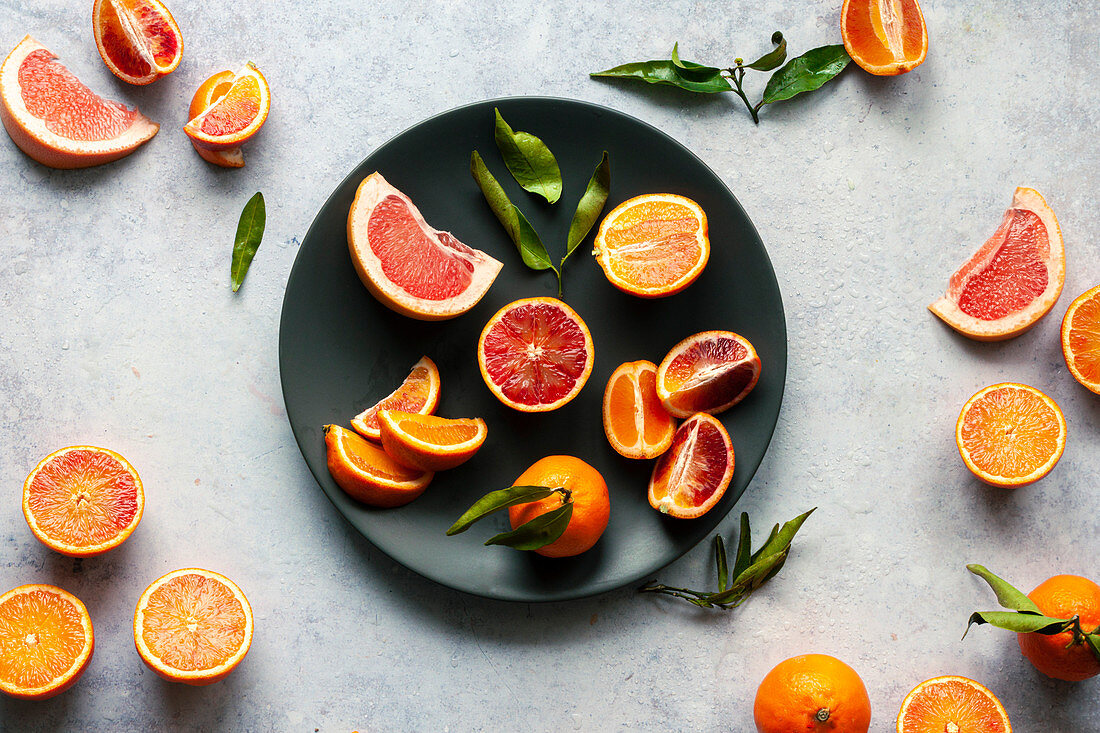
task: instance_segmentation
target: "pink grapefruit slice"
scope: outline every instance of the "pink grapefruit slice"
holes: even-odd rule
[[[1061,293],[1065,277],[1064,244],[1056,216],[1041,195],[1034,189],[1019,187],[997,230],[986,242],[950,279],[946,295],[929,306],[933,313],[962,335],[981,341],[994,341],[1012,338],[1026,331],[1051,309]]]
[[[96,95],[59,62],[54,54],[30,36],[26,36],[7,57],[0,69],[0,120],[16,145],[31,158],[49,167],[65,169],[88,167],[107,163],[125,157],[156,134],[160,127],[138,111]]]
[[[471,309],[484,296],[503,265],[485,253],[467,246],[450,233],[432,228],[407,196],[388,183],[380,173],[372,173],[359,186],[348,216],[348,244],[353,263],[364,285],[383,305],[406,316],[421,320],[441,320],[453,318]]]

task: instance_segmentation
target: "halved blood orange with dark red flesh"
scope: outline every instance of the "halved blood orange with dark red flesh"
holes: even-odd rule
[[[348,243],[353,263],[364,285],[385,306],[404,315],[423,320],[441,320],[457,316],[473,307],[483,297],[503,265],[483,252],[467,246],[450,233],[432,228],[409,198],[388,183],[381,174],[373,173],[360,184],[348,217]]]
[[[108,68],[119,78],[129,83],[139,85],[148,84],[176,69],[181,61],[183,48],[182,36],[172,15],[159,0],[95,0],[92,11],[94,36],[100,54]]]
[[[584,386],[591,372],[594,359],[593,343],[587,326],[578,314],[561,300],[549,297],[535,297],[515,301],[505,306],[492,317],[483,330],[478,343],[478,359],[482,377],[492,393],[504,404],[520,411],[537,412],[553,410],[571,401]]]
[[[973,339],[986,341],[1007,339],[1023,333],[1051,309],[1061,293],[1065,275],[1064,245],[1056,217],[1041,195],[1031,188],[1016,188],[1012,205],[1006,212],[998,229],[974,255],[951,277],[946,296],[929,306],[930,310],[958,332]]]
[[[860,67],[872,74],[885,76],[905,73],[920,65],[926,58],[928,46],[927,28],[917,0],[845,0],[841,12],[841,34],[846,51]]]
[[[727,431],[717,419],[705,413],[698,413],[681,424],[674,435],[671,447],[657,461],[650,479],[648,497],[650,505],[663,513],[680,518],[696,518],[706,513],[720,500],[732,478],[734,467],[734,451]]]
[[[86,668],[94,649],[94,632],[88,611],[80,600],[63,590],[52,585],[32,584],[18,587],[0,596],[0,691],[15,697],[29,699],[45,699],[64,691],[77,681]]]
[[[56,551],[72,556],[85,556],[98,554],[121,544],[133,531],[140,521],[144,504],[143,487],[136,471],[121,455],[106,449],[89,446],[74,446],[59,450],[44,458],[27,477],[23,490],[23,512],[32,531],[39,540]]]
[[[761,362],[752,344],[742,336],[729,331],[708,331],[692,335],[672,348],[659,365],[656,376],[656,390],[664,408],[675,417],[685,418],[697,412],[720,413],[744,399],[755,386],[760,376]]]
[[[656,391],[656,378],[657,366],[649,361],[643,360],[621,364],[609,379],[604,395],[602,416],[605,433],[612,448],[625,457],[635,459],[655,458],[665,452],[671,444],[675,428],[675,421],[662,405]]]
[[[438,403],[441,389],[441,382],[437,365],[425,355],[414,364],[409,374],[398,388],[381,400],[357,415],[351,422],[352,426],[360,435],[375,441],[381,441],[380,425],[377,414],[380,410],[386,409],[419,414],[433,414]]]
[[[1062,350],[1068,368],[1077,381],[1091,391],[1100,394],[1100,285],[1086,292],[1074,300],[1064,316],[1061,331]]]

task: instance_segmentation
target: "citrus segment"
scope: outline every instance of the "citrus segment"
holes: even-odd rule
[[[1006,212],[998,229],[974,255],[951,277],[946,295],[928,308],[951,327],[967,337],[987,341],[1011,338],[1027,330],[1052,308],[1061,292],[1065,274],[1064,245],[1056,217],[1040,194],[1031,188],[1016,188],[1012,206]]]
[[[682,423],[673,436],[671,447],[657,460],[649,482],[648,501],[653,508],[677,518],[697,518],[710,510],[721,498],[731,481],[734,469],[734,451],[727,431],[719,421],[706,413],[698,413]]]
[[[776,665],[761,681],[754,700],[753,716],[758,733],[867,733],[870,727],[871,705],[864,683],[854,669],[835,657],[819,654],[806,654],[790,658]]]
[[[535,297],[515,301],[503,307],[491,318],[482,331],[478,346],[478,359],[482,377],[492,393],[504,404],[517,410],[529,412],[550,411],[571,401],[584,386],[592,370],[594,358],[593,342],[587,326],[578,314],[561,300],[549,297]]]
[[[99,554],[119,545],[134,531],[140,521],[144,505],[144,493],[141,481],[135,469],[121,455],[106,449],[89,446],[75,446],[58,450],[43,459],[28,476],[23,486],[23,513],[32,531],[39,540],[56,551],[72,556],[85,556]]]
[[[487,436],[487,427],[485,421],[479,418],[471,419],[450,419],[428,415],[422,415],[386,409],[379,412],[378,416],[381,428],[381,440],[385,452],[400,463],[410,467],[433,472],[453,468],[469,460],[481,447]]]
[[[75,597],[61,589],[50,585],[33,584],[18,587],[0,596],[0,691],[12,696],[30,699],[44,699],[60,693],[76,682],[90,661],[94,646],[93,628],[86,606]]]
[[[1072,629],[1052,636],[1035,633],[1018,633],[1017,637],[1022,654],[1040,671],[1050,677],[1067,681],[1081,681],[1100,674],[1100,661],[1082,638],[1075,638]],[[1072,575],[1059,575],[1047,579],[1027,595],[1045,616],[1068,620],[1078,616],[1082,632],[1092,634],[1100,630],[1100,585],[1084,577]]]
[[[1063,354],[1068,368],[1077,381],[1091,391],[1100,394],[1100,285],[1078,297],[1070,306],[1064,317],[1061,329],[1061,338]]]
[[[193,96],[188,112],[188,118],[192,119],[199,116],[219,99],[228,93],[236,76],[234,72],[226,70],[214,74],[202,83]],[[193,146],[197,153],[206,161],[222,167],[240,168],[244,166],[244,158],[240,147],[233,148],[226,150],[210,150],[192,142]]]
[[[253,617],[250,605],[240,588],[225,576],[206,570],[191,568],[173,571],[155,581],[143,593],[136,607],[133,628],[136,648],[145,663],[160,676],[166,679],[193,685],[208,685],[223,679],[236,667],[248,652],[253,637]]]
[[[328,469],[337,485],[356,500],[372,506],[383,507],[395,507],[409,503],[423,493],[434,474],[405,466],[393,459],[380,447],[370,442],[353,432],[334,425],[324,426]]]
[[[604,395],[602,416],[605,434],[610,444],[615,451],[627,458],[642,459],[654,458],[665,452],[671,445],[676,423],[662,405],[656,391],[656,364],[643,360],[621,364],[609,379]]]
[[[58,61],[55,55],[28,35],[15,48],[0,67],[0,120],[16,145],[34,160],[53,168],[81,168],[107,163],[126,156],[157,133],[159,127],[135,109],[101,98],[89,89]]]
[[[697,203],[685,197],[672,194],[650,194],[633,198],[621,204],[609,213],[600,226],[594,241],[596,258],[605,275],[614,286],[625,292],[642,297],[664,297],[680,292],[697,278],[707,263],[710,249],[706,215]]]
[[[403,315],[423,320],[441,320],[455,317],[469,310],[480,301],[499,273],[503,264],[481,251],[468,247],[451,234],[433,229],[408,197],[389,184],[380,173],[372,173],[359,186],[348,216],[348,244],[354,266],[365,286],[383,305]]]
[[[669,413],[676,417],[685,418],[697,412],[720,413],[744,399],[755,386],[760,376],[761,362],[752,344],[742,336],[728,331],[706,331],[689,337],[673,347],[659,365],[656,376],[656,390],[662,404]]]
[[[841,34],[847,52],[860,67],[874,75],[896,75],[905,73],[920,65],[926,58],[928,46],[927,28],[917,0],[845,0],[841,13]]]
[[[976,681],[960,676],[942,676],[920,683],[904,699],[897,720],[896,733],[944,733],[949,730],[958,733],[1011,733],[1011,725],[1004,707],[992,692]]]
[[[1031,483],[1045,476],[1061,457],[1066,442],[1066,424],[1062,411],[1050,398],[1035,388],[1015,383],[1001,383],[984,388],[968,400],[963,408],[956,425],[956,442],[966,465],[980,480],[993,485],[1011,488]]]
[[[211,85],[204,92],[202,86],[196,96],[202,91],[204,99],[210,100],[208,105],[192,117],[183,128],[195,147],[213,151],[233,151],[257,133],[264,125],[270,109],[270,90],[265,77],[253,64],[249,63],[233,75],[228,87],[224,83],[227,72],[219,72],[205,82]],[[193,98],[191,113],[198,106]]]
[[[95,0],[92,13],[94,37],[101,57],[113,74],[130,84],[145,85],[175,70],[181,61],[183,48],[182,36],[172,15],[159,0]]]
[[[549,488],[564,488],[569,492],[573,507],[569,522],[564,532],[557,540],[533,551],[547,557],[568,557],[587,551],[596,544],[608,525],[610,514],[609,492],[603,477],[594,467],[573,456],[556,455],[542,458],[521,474],[512,485],[519,486],[543,486]],[[559,492],[541,500],[509,507],[509,520],[513,530],[540,515],[561,507],[564,499]]]
[[[377,441],[381,440],[380,426],[377,415],[380,410],[387,409],[420,414],[433,414],[439,399],[441,384],[438,368],[430,358],[424,356],[414,364],[409,374],[398,388],[380,401],[358,414],[351,422],[354,429],[366,438]]]

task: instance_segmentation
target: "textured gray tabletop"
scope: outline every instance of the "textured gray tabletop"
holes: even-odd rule
[[[673,90],[590,80],[585,72],[667,53],[676,40],[685,58],[722,64],[766,50],[771,31],[783,29],[794,51],[839,41],[839,0],[633,3],[521,0],[502,6],[457,1],[170,3],[187,44],[181,68],[150,87],[131,88],[113,79],[94,51],[87,2],[0,0],[0,44],[9,49],[30,32],[96,91],[138,106],[163,127],[149,144],[122,162],[83,171],[46,170],[0,137],[0,300],[5,315],[0,330],[0,484],[0,591],[29,582],[56,583],[86,601],[96,627],[96,654],[77,687],[45,703],[0,700],[0,731],[201,731],[752,730],[751,705],[758,681],[778,660],[811,650],[836,655],[853,665],[869,686],[875,731],[891,730],[901,699],[920,680],[950,672],[979,679],[1000,697],[1020,733],[1081,733],[1100,730],[1100,678],[1075,684],[1047,680],[1021,658],[1011,634],[983,626],[960,641],[970,611],[995,605],[991,592],[963,566],[978,561],[1027,589],[1056,572],[1097,576],[1100,398],[1077,386],[1063,365],[1058,325],[1071,298],[1100,282],[1097,217],[1100,7],[1091,2],[925,0],[931,50],[923,66],[900,78],[873,78],[854,67],[821,92],[767,109],[756,128],[733,96],[695,98]],[[305,468],[283,412],[277,361],[278,322],[285,283],[305,230],[330,191],[359,160],[394,134],[430,115],[473,100],[524,94],[564,96],[605,104],[654,124],[693,150],[727,182],[761,232],[785,296],[790,360],[785,401],[769,454],[738,506],[763,527],[817,505],[783,573],[737,612],[709,612],[627,588],[570,604],[528,605],[484,601],[428,582],[377,552],[338,515]],[[1037,187],[1059,215],[1069,264],[1065,292],[1050,316],[1015,341],[985,345],[959,338],[925,310],[954,270],[991,232],[1018,184]],[[167,684],[147,670],[132,647],[132,610],[144,586],[167,571],[188,565],[219,570],[240,583],[255,609],[256,636],[249,656],[228,680],[209,689]],[[123,547],[76,563],[39,545],[22,519],[18,497],[25,475],[47,452],[74,443],[102,444],[125,455],[143,475],[148,501],[142,524]],[[1007,379],[1036,385],[1062,405],[1070,427],[1065,457],[1045,481],[1013,493],[986,487],[965,471],[952,439],[959,408],[980,387]],[[247,168],[225,171],[199,160],[181,129],[190,95],[207,74],[252,59],[272,84],[273,108],[265,129],[246,149]],[[231,234],[243,203],[258,189],[268,198],[267,235],[240,293],[229,292]],[[710,584],[709,546],[701,545],[659,574],[665,583]]]

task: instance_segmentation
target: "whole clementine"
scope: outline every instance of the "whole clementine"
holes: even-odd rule
[[[1040,672],[1052,678],[1069,681],[1080,681],[1100,674],[1100,662],[1082,638],[1075,638],[1072,629],[1056,635],[1046,635],[1035,633],[1018,633],[1018,640],[1021,652]],[[1058,575],[1048,579],[1035,588],[1028,596],[1039,608],[1044,615],[1054,618],[1070,619],[1078,615],[1082,632],[1089,634],[1100,628],[1100,585],[1086,578],[1073,575]]]
[[[607,486],[601,474],[594,468],[580,459],[565,455],[552,455],[539,460],[522,473],[513,484],[519,486],[542,486],[550,488],[563,488],[569,491],[573,507],[572,515],[564,532],[557,540],[534,551],[548,557],[564,557],[576,555],[589,549],[595,544],[605,530],[609,520],[610,506]],[[509,508],[509,519],[513,529],[540,515],[561,507],[564,499],[559,492],[549,497]]]
[[[835,657],[819,654],[807,654],[790,658],[776,665],[765,677],[758,688],[754,704],[754,719],[758,733],[793,733],[797,731],[809,731],[815,733],[867,733],[870,725],[871,713],[870,701],[864,683],[854,669]]]

